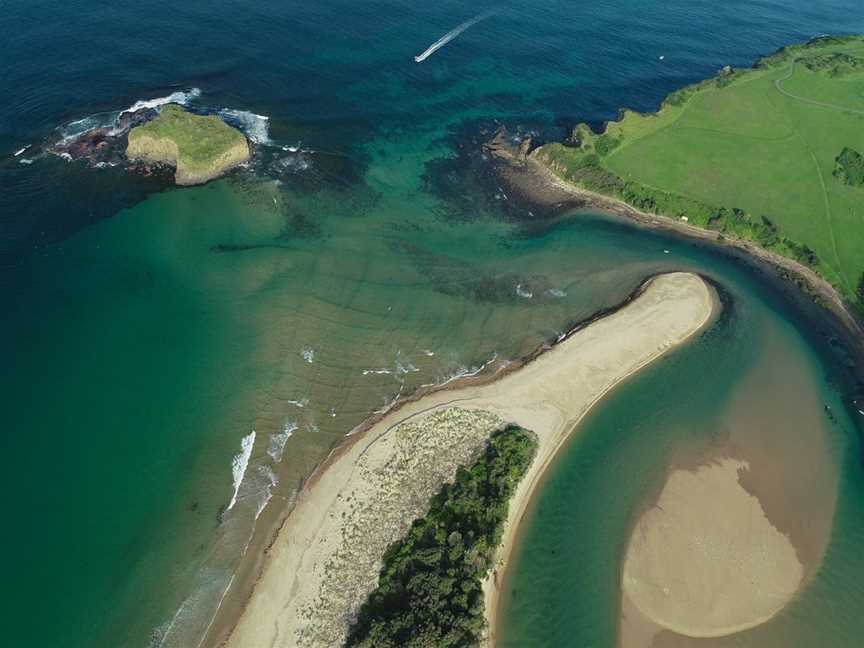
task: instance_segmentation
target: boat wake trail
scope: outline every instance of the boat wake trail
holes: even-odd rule
[[[424,52],[414,57],[415,62],[419,63],[425,60],[436,51],[460,35],[469,28],[486,19],[494,14],[497,10],[490,10],[476,16],[469,20],[464,22],[446,34],[427,48]]]

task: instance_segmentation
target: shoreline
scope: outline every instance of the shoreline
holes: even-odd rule
[[[550,468],[558,458],[561,450],[573,440],[573,432],[583,418],[617,386],[632,377],[667,353],[668,350],[654,356],[647,358],[596,396],[572,425],[571,432],[561,435],[554,446],[543,453],[538,449],[537,455],[519,485],[511,500],[501,542],[496,550],[492,569],[483,584],[487,625],[487,648],[495,648],[498,610],[501,601],[502,585],[506,582],[505,576],[518,543],[518,536],[523,527],[524,519]],[[711,290],[713,306],[690,335],[676,343],[671,350],[685,343],[705,328],[713,318],[719,315],[719,302],[712,286],[702,279]],[[646,279],[646,284],[655,278]]]
[[[525,202],[558,215],[566,211],[585,212],[593,211],[620,218],[650,230],[679,235],[687,239],[705,243],[759,271],[766,272],[796,296],[806,298],[807,302],[829,315],[836,330],[855,357],[864,361],[864,322],[858,314],[851,309],[832,285],[809,268],[790,258],[771,252],[750,241],[723,237],[718,232],[699,227],[673,217],[644,212],[619,199],[581,188],[561,178],[548,166],[533,155],[530,139],[523,140],[518,149],[507,141],[506,132],[503,128],[482,147],[494,159],[495,175]],[[858,380],[864,382],[864,362],[856,368]]]
[[[334,485],[350,483],[351,476],[358,472],[357,463],[373,444],[386,444],[391,431],[418,418],[422,421],[434,413],[458,404],[460,409],[488,412],[507,422],[520,424],[538,434],[541,440],[537,457],[512,498],[502,547],[496,550],[495,566],[483,585],[488,619],[494,619],[496,598],[490,587],[500,569],[502,557],[509,554],[512,538],[532,493],[551,460],[566,441],[577,422],[615,385],[701,331],[718,310],[713,288],[693,274],[675,273],[647,279],[621,304],[574,325],[558,342],[544,344],[523,359],[509,363],[487,376],[469,377],[404,398],[387,412],[372,417],[358,427],[324,460],[305,482],[292,511],[288,513],[268,543],[249,597],[232,609],[223,609],[203,645],[234,646],[248,645],[250,631],[257,643],[270,644],[261,634],[275,627],[276,610],[284,611],[300,587],[309,594],[311,577],[323,571],[309,555],[311,537],[322,529],[341,489],[332,494]],[[594,377],[593,367],[584,369],[591,372],[593,385],[579,385],[583,401],[556,406],[542,414],[517,404],[526,401],[501,392],[508,389],[538,397],[536,387],[531,393],[525,391],[545,372],[555,374],[556,361],[577,358],[576,375],[593,353],[595,362],[604,358],[603,349],[618,352],[617,365]],[[295,575],[293,587],[286,578],[272,576],[278,567],[287,567],[286,561],[295,567],[278,573]],[[580,411],[567,417],[559,408],[575,407]],[[597,340],[592,344],[579,344],[586,340]]]

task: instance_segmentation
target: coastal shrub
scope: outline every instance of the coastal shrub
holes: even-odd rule
[[[841,52],[835,52],[826,54],[815,55],[799,59],[801,63],[811,71],[825,73],[832,77],[842,77],[859,72],[864,71],[864,59]]]
[[[856,292],[858,300],[864,305],[864,273],[862,273],[859,279]]]
[[[693,86],[687,86],[674,91],[668,95],[666,97],[663,102],[664,105],[667,104],[674,107],[680,107],[684,105],[692,95],[694,91]]]
[[[734,239],[751,241],[778,254],[791,258],[813,269],[818,269],[822,276],[837,286],[837,278],[827,271],[812,248],[782,235],[778,226],[767,215],[756,218],[739,208],[718,207],[678,194],[649,187],[635,181],[624,179],[603,166],[599,155],[550,143],[538,150],[537,159],[550,167],[565,179],[587,190],[619,199],[642,211],[677,218],[686,217],[690,224],[717,231],[720,240]],[[838,158],[856,180],[860,176],[864,184],[864,158],[851,149],[845,149]]]
[[[864,156],[849,147],[845,147],[835,159],[835,167],[833,175],[841,180],[845,183],[852,186],[860,186],[864,185]]]
[[[819,262],[818,256],[816,254],[808,245],[789,240],[784,238],[783,242],[787,248],[791,251],[791,256],[797,261],[812,268],[817,266]]]
[[[609,135],[603,135],[598,138],[595,144],[595,152],[602,157],[606,156],[614,150],[621,142],[620,138],[616,138]]]
[[[481,581],[489,572],[494,551],[500,541],[511,495],[528,468],[535,454],[537,442],[533,434],[514,425],[492,435],[482,455],[471,466],[459,468],[453,484],[446,484],[432,500],[428,514],[414,521],[407,535],[389,547],[385,555],[378,585],[363,605],[347,639],[346,646],[369,648],[453,648],[479,645],[484,625],[484,602]]]

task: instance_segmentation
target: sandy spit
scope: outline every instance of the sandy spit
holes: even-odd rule
[[[499,578],[508,561],[516,528],[543,473],[584,414],[615,385],[700,331],[714,315],[717,301],[712,289],[698,276],[684,272],[655,276],[628,305],[580,329],[531,361],[491,383],[431,393],[384,415],[333,456],[307,485],[266,554],[260,577],[227,638],[219,644],[233,648],[338,646],[343,640],[359,607],[376,584],[384,547],[403,536],[413,518],[425,512],[429,497],[454,475],[456,466],[472,461],[491,432],[509,422],[534,431],[539,439],[538,454],[512,500],[503,540],[496,557],[495,567],[485,585],[487,615],[493,643]]]

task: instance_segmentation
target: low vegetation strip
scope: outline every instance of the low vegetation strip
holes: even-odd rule
[[[510,498],[536,454],[537,441],[534,434],[512,425],[492,435],[484,452],[472,465],[458,469],[454,483],[445,484],[432,500],[429,512],[415,521],[404,538],[390,546],[385,556],[378,585],[363,606],[347,640],[347,647],[384,648],[468,647],[479,644],[484,628],[484,597],[481,584],[491,567],[494,552],[501,538]]]
[[[864,272],[864,234],[861,230],[861,159],[857,152],[864,149],[864,36],[821,38],[780,50],[748,70],[723,69],[717,76],[669,95],[658,112],[645,115],[623,110],[620,120],[608,123],[601,134],[579,124],[567,142],[547,144],[531,154],[564,179],[588,190],[620,199],[643,211],[684,219],[697,226],[718,231],[725,237],[754,241],[765,248],[803,263],[832,283],[846,299],[864,308],[857,285]]]

